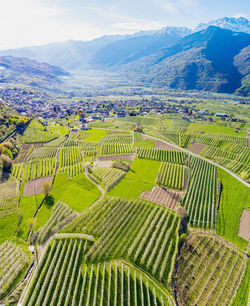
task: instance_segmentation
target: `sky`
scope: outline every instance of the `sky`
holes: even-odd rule
[[[14,48],[33,45],[39,45],[51,42],[70,40],[90,40],[103,35],[133,33],[142,30],[158,29],[168,26],[185,26],[193,28],[200,23],[223,17],[245,17],[249,19],[250,15],[250,0],[0,0],[0,49]]]

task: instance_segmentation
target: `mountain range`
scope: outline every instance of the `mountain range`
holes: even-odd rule
[[[0,56],[0,82],[27,84],[28,85],[41,87],[51,89],[57,84],[61,83],[60,77],[65,77],[70,75],[69,73],[60,67],[52,65],[45,63],[41,63],[31,59],[21,57],[5,56]]]
[[[76,70],[96,69],[121,73],[140,82],[152,83],[153,85],[188,90],[192,89],[231,93],[236,92],[245,95],[249,95],[250,63],[249,65],[250,23],[246,18],[227,17],[201,24],[194,29],[183,27],[166,27],[160,30],[143,31],[130,35],[121,35],[105,36],[86,42],[72,40],[60,43],[52,43],[45,45],[0,51],[0,55],[26,58],[62,67],[59,74],[64,75],[68,74],[62,69],[71,71]]]

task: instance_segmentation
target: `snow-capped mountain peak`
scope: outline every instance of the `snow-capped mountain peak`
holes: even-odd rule
[[[237,32],[245,32],[249,34],[250,34],[250,21],[247,19],[243,17],[236,18],[234,17],[225,17],[215,20],[213,20],[207,23],[202,23],[198,25],[195,29],[195,32],[206,28],[209,26],[216,26],[224,29],[228,29]]]

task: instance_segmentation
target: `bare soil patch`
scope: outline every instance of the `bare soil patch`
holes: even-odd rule
[[[94,166],[103,167],[110,167],[112,164],[112,160],[97,160],[94,162]]]
[[[178,150],[178,149],[169,144],[165,143],[161,141],[158,141],[157,139],[156,143],[155,148],[159,149],[170,150]]]
[[[101,156],[97,157],[96,161],[105,161],[122,160],[131,160],[133,161],[136,155],[136,153],[131,153],[133,154],[125,154],[119,155],[105,156]]]
[[[248,241],[250,238],[250,210],[244,209],[241,216],[239,230],[238,235],[242,238]]]
[[[187,149],[193,153],[198,154],[204,149],[206,145],[205,144],[197,143],[193,142],[192,144],[191,142],[189,149]]]
[[[176,192],[171,190],[171,191],[161,187],[156,186],[154,187],[153,187],[151,191],[143,191],[140,197],[142,199],[153,202],[158,204],[163,205],[169,208],[174,210],[176,206],[177,200],[178,202],[179,194]]]
[[[51,182],[52,178],[48,176],[49,177],[44,177],[28,181],[25,184],[23,194],[24,192],[24,196],[31,196],[37,194],[43,193],[43,191],[42,187],[43,183],[47,181]]]

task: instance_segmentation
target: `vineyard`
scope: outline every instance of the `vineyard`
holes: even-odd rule
[[[13,213],[16,213],[18,210],[18,198],[13,198],[15,199],[0,199],[0,217],[3,217]]]
[[[125,172],[121,170],[109,167],[94,167],[89,170],[89,173],[94,180],[101,185],[107,190],[108,190],[114,186],[125,174]]]
[[[19,192],[20,182],[18,181],[8,181],[6,182],[0,183],[0,199],[14,198],[15,197],[19,196]]]
[[[89,142],[83,141],[79,143],[79,145],[80,149],[83,154],[85,158],[90,157],[95,157],[97,155],[97,151],[98,143],[96,142]]]
[[[177,253],[178,239],[178,235],[180,220],[177,214],[165,208],[143,201],[130,201],[118,198],[106,198],[100,201],[93,207],[85,212],[63,230],[69,232],[81,232],[98,237],[97,241],[93,244],[86,254],[85,259],[87,262],[96,263],[112,259],[126,258],[133,263],[139,266],[147,271],[160,281],[167,283],[171,282],[175,259]]]
[[[185,167],[181,165],[168,163],[162,162],[157,176],[157,183],[161,186],[165,186],[170,188],[182,190],[184,188],[185,176]]]
[[[11,242],[9,241],[5,241],[4,243],[0,245],[0,298],[20,274],[24,268],[28,265],[29,259],[28,257],[21,248],[15,245]]]
[[[246,262],[245,255],[237,249],[227,245],[220,240],[209,234],[192,233],[187,239],[182,247],[179,262],[177,276],[177,298],[180,305],[229,305],[232,298],[239,285],[241,276]]]
[[[173,303],[170,296],[164,291],[159,290],[150,279],[134,268],[120,262],[91,264],[86,264],[81,268],[82,261],[85,251],[86,253],[93,242],[87,238],[78,238],[74,236],[73,237],[61,238],[55,240],[48,246],[39,266],[33,278],[28,293],[25,298],[23,305],[116,305],[119,303],[130,305],[172,305]]]
[[[57,151],[57,147],[47,146],[49,147],[43,146],[35,149],[32,153],[29,159],[30,160],[35,160],[51,158],[55,158],[56,156]]]
[[[250,148],[247,143],[247,132],[236,127],[249,128],[249,123],[221,121],[217,118],[212,122],[204,122],[199,118],[186,119],[182,114],[172,112],[172,103],[169,114],[151,112],[146,116],[131,116],[92,123],[80,122],[78,114],[59,119],[38,120],[34,118],[22,134],[13,136],[0,146],[0,152],[10,152],[14,157],[9,168],[9,173],[4,173],[7,162],[0,158],[0,228],[1,232],[0,259],[0,304],[41,305],[162,305],[247,305],[249,271],[247,260],[249,229],[248,185],[250,174]],[[245,180],[245,184],[221,168],[210,162],[206,158],[230,170]],[[181,97],[173,103],[177,108],[182,107]],[[162,94],[160,105],[166,100]]]
[[[51,216],[45,225],[39,229],[36,233],[37,241],[41,244],[45,243],[48,238],[59,230],[68,223],[72,221],[72,220],[78,215],[64,203],[62,202],[57,202],[53,208]]]
[[[60,135],[57,130],[56,128],[56,130],[48,128],[47,127],[42,125],[40,121],[36,120],[33,120],[29,125],[27,129],[26,129],[22,138],[22,142],[27,144],[40,143],[45,143],[55,139]]]
[[[40,159],[36,161],[31,161],[26,163],[14,164],[13,163],[12,172],[12,176],[13,176],[17,179],[25,180],[29,180],[41,177],[48,176],[52,176],[54,173],[56,165],[56,159],[54,158],[49,158],[45,159]]]
[[[139,158],[142,158],[155,160],[164,161],[172,163],[183,164],[185,159],[187,156],[187,154],[181,151],[167,150],[158,149],[144,148],[136,148],[136,152]]]
[[[115,144],[104,144],[100,145],[99,150],[99,155],[102,156],[111,155],[115,155],[128,154],[133,152],[133,149],[131,145],[129,144],[122,144],[119,143]]]
[[[222,149],[212,146],[207,146],[201,151],[201,155],[216,162],[226,168],[239,175],[243,172],[246,172],[250,177],[250,165],[249,167],[250,159],[250,148],[248,148],[238,145],[231,143],[229,143]]]
[[[189,160],[189,167],[190,171],[189,178],[188,187],[183,200],[182,204],[185,208],[188,214],[190,224],[195,227],[201,227],[211,229],[215,229],[216,206],[218,195],[218,189],[217,168],[213,165],[206,161],[196,157],[191,156]]]
[[[113,136],[112,134],[110,135],[104,136],[99,142],[99,144],[118,144],[116,143],[125,144],[131,144],[132,142],[132,136],[130,135],[118,135],[114,134]]]
[[[137,147],[138,147],[155,148],[156,144],[156,141],[151,139],[147,138],[144,136],[138,133],[134,133],[134,146]]]
[[[14,160],[15,164],[16,163],[26,162],[27,161],[29,156],[35,148],[35,146],[37,146],[38,145],[28,144],[21,144],[19,150],[18,154]]]
[[[80,149],[76,146],[67,146],[67,145],[60,149],[59,164],[59,173],[67,173],[68,177],[71,178],[83,172],[84,172],[84,162]]]

